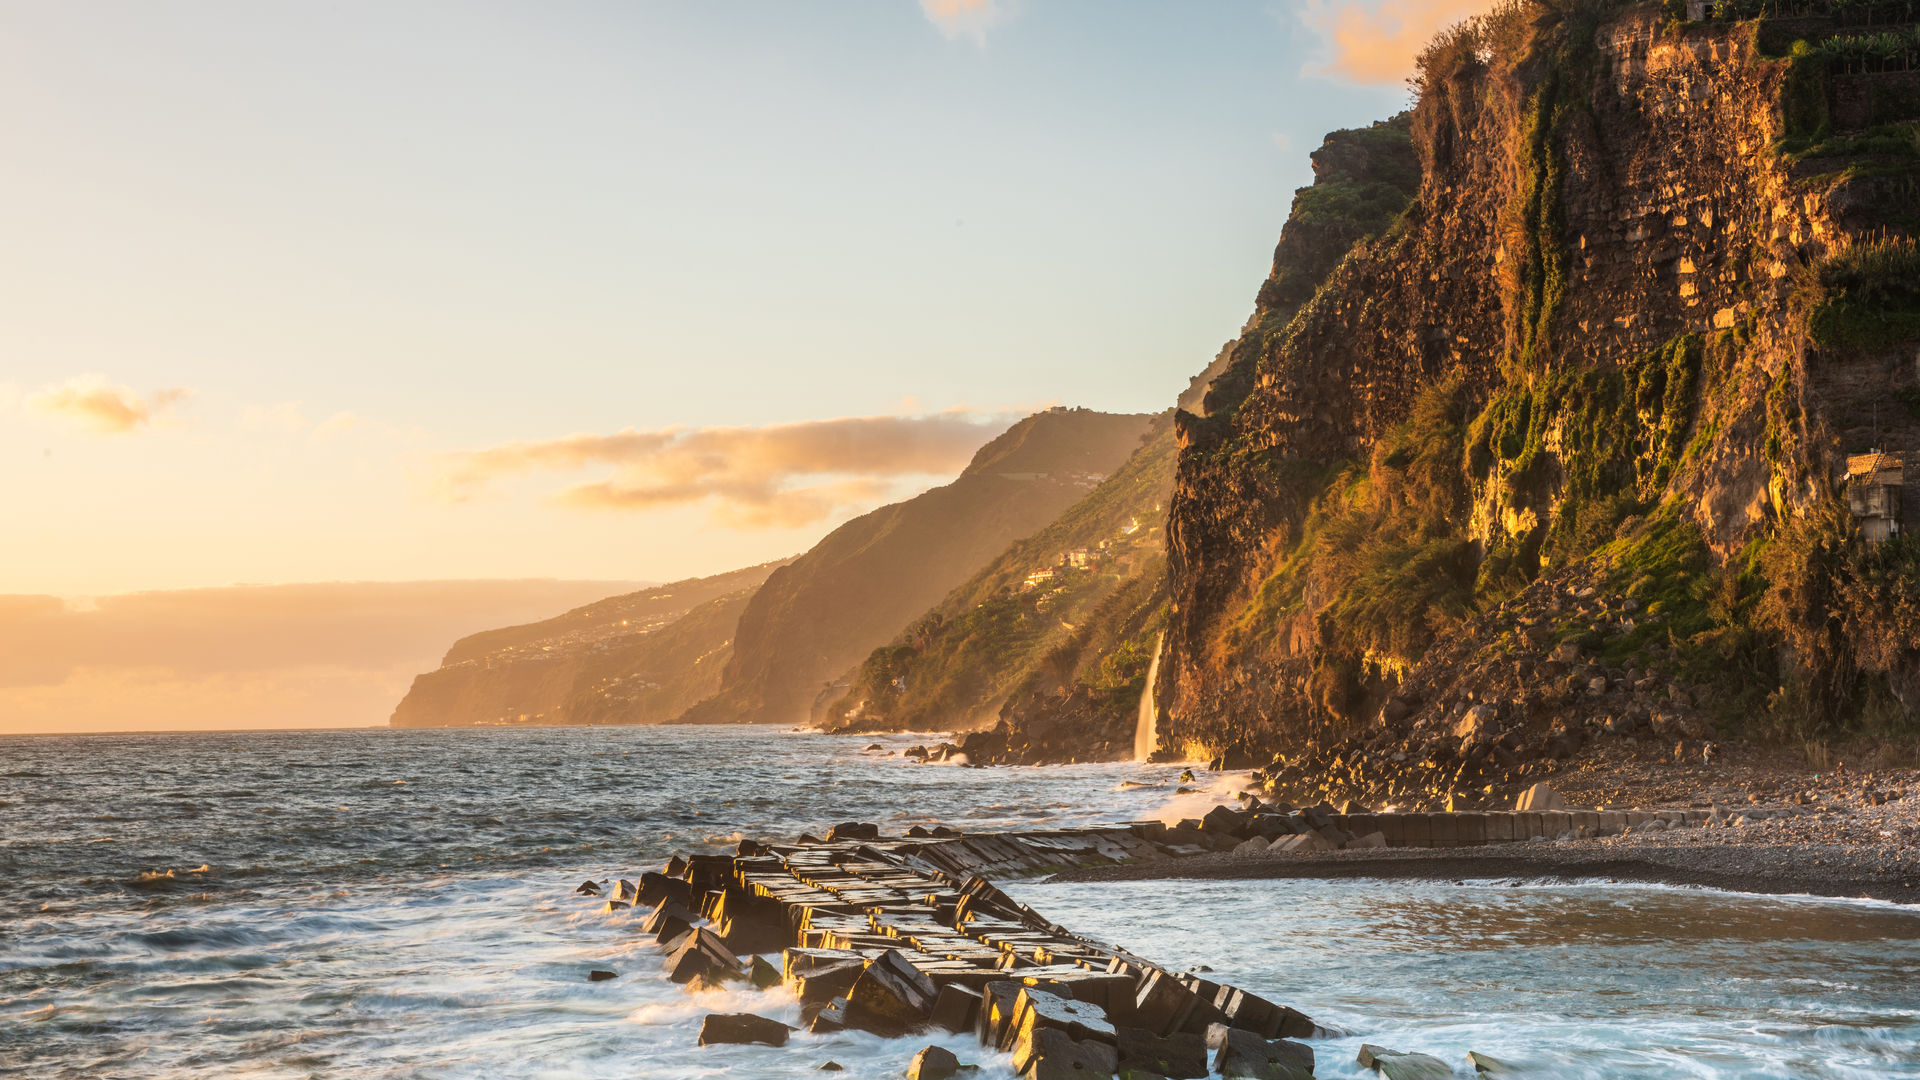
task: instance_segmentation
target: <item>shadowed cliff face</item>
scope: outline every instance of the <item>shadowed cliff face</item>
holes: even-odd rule
[[[682,720],[697,723],[804,723],[830,680],[843,674],[1019,538],[1040,530],[1090,491],[1134,452],[1153,417],[1149,415],[1112,415],[1080,409],[1052,409],[1025,419],[981,449],[956,481],[852,520],[770,578],[745,607],[719,692],[686,712]]]
[[[1797,685],[1841,671],[1898,690],[1920,639],[1863,652],[1860,635],[1900,638],[1912,623],[1885,605],[1836,606],[1869,572],[1911,582],[1910,552],[1866,553],[1832,512],[1836,463],[1870,436],[1856,413],[1864,401],[1915,393],[1914,341],[1896,282],[1913,265],[1911,248],[1866,243],[1868,233],[1911,225],[1920,99],[1900,74],[1847,76],[1822,57],[1833,22],[1682,26],[1645,7],[1597,18],[1572,4],[1522,6],[1443,36],[1425,57],[1404,157],[1334,135],[1315,169],[1388,184],[1417,149],[1417,197],[1392,225],[1316,232],[1309,188],[1297,202],[1247,330],[1227,351],[1201,411],[1178,414],[1181,450],[1169,524],[1170,618],[1159,690],[1168,745],[1207,751],[1343,739],[1395,744],[1452,730],[1473,703],[1493,706],[1495,735],[1598,711],[1678,710],[1674,731],[1703,730],[1752,709],[1784,718]],[[1570,639],[1596,669],[1510,676]],[[1880,445],[1920,449],[1912,411],[1889,408],[1877,429]],[[1847,136],[1865,122],[1906,125],[1906,151]],[[1600,680],[1591,700],[1557,690],[1562,674]],[[1807,629],[1830,621],[1867,628],[1843,641]],[[1556,601],[1556,582],[1597,601]],[[1444,640],[1445,670],[1422,665]],[[1715,663],[1738,677],[1713,685]]]

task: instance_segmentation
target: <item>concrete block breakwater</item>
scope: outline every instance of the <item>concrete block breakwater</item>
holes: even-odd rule
[[[873,825],[848,824],[793,844],[742,841],[737,854],[678,857],[634,880],[583,883],[578,890],[614,914],[647,911],[638,928],[665,949],[668,978],[697,988],[742,979],[764,988],[783,983],[799,1001],[804,1028],[814,1034],[856,1029],[891,1037],[936,1029],[977,1035],[985,1046],[1011,1054],[1016,1071],[1035,1080],[1068,1077],[1313,1076],[1313,1048],[1304,1040],[1331,1034],[1295,1009],[1238,988],[1154,964],[1122,948],[1075,934],[994,887],[987,873],[1030,873],[1163,859],[1243,847],[1273,834],[1316,839],[1310,850],[1343,846],[1457,846],[1552,835],[1549,831],[1685,822],[1690,812],[1646,813],[1579,811],[1502,814],[1337,814],[1324,807],[1281,814],[1221,806],[1204,817],[1169,826],[1155,821],[1086,829],[958,836],[945,829],[883,840]],[[702,1025],[700,1041],[783,1045],[794,1027],[751,1014],[715,1014]],[[1273,841],[1264,850],[1304,850]]]

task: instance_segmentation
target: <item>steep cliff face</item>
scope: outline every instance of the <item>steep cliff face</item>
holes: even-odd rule
[[[848,522],[772,577],[745,607],[719,692],[686,712],[683,720],[694,723],[804,723],[829,685],[1018,539],[1039,530],[1088,493],[1132,454],[1153,418],[1149,415],[1112,415],[1081,409],[1053,409],[1028,417],[981,449],[956,481]]]
[[[1048,698],[1084,689],[1085,713],[1103,718],[1097,726],[1083,721],[1064,725],[1081,735],[1076,749],[1082,761],[1101,754],[1093,745],[1111,741],[1105,730],[1121,724],[1128,739],[1164,597],[1164,518],[1173,478],[1174,448],[1170,414],[1156,417],[1142,444],[1120,468],[1046,527],[1013,543],[843,679],[844,693],[829,696],[815,716],[816,725],[833,730],[966,730],[993,725],[1011,696]]]
[[[481,632],[458,640],[449,650],[438,669],[418,676],[389,721],[395,727],[539,724],[633,724],[665,722],[717,689],[735,626],[748,598],[781,563],[775,562],[703,579],[692,579],[599,601],[539,622]]]
[[[1349,245],[1311,297],[1291,306],[1278,297],[1288,243],[1201,414],[1180,414],[1181,452],[1169,526],[1170,610],[1160,693],[1168,744],[1202,752],[1348,741],[1386,747],[1453,730],[1473,704],[1493,707],[1493,735],[1549,725],[1577,744],[1582,716],[1664,708],[1672,730],[1704,732],[1753,707],[1780,717],[1823,647],[1829,671],[1887,675],[1917,655],[1898,611],[1860,614],[1895,642],[1876,667],[1820,627],[1852,616],[1791,593],[1820,558],[1837,596],[1871,559],[1911,561],[1899,545],[1867,553],[1834,515],[1836,466],[1875,438],[1856,410],[1912,392],[1917,374],[1905,287],[1912,247],[1873,236],[1911,224],[1916,142],[1911,74],[1843,71],[1848,29],[1829,19],[1685,24],[1654,6],[1537,2],[1505,6],[1438,39],[1423,58],[1411,131],[1419,156],[1418,196],[1384,233]],[[1918,447],[1912,411],[1887,407],[1876,427],[1880,446]],[[1716,657],[1750,689],[1709,684]]]

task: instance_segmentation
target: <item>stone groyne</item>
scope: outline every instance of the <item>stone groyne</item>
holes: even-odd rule
[[[856,1029],[894,1038],[935,1029],[977,1035],[984,1046],[1008,1053],[1023,1078],[1264,1076],[1288,1080],[1313,1077],[1314,1049],[1306,1040],[1331,1034],[1293,1008],[1073,933],[1001,891],[986,877],[1175,859],[1211,851],[1269,851],[1277,858],[1341,847],[1450,847],[1569,835],[1585,830],[1676,827],[1692,823],[1695,811],[1342,814],[1324,806],[1289,812],[1220,806],[1198,819],[1065,830],[966,835],[915,827],[906,837],[882,838],[872,824],[849,823],[790,844],[742,841],[736,854],[679,856],[634,880],[588,881],[577,889],[613,913],[639,917],[639,930],[665,949],[667,978],[698,988],[742,979],[763,988],[783,983],[800,1003],[803,1027],[814,1034]],[[794,1027],[752,1014],[713,1014],[702,1023],[701,1042],[785,1044]],[[1391,1077],[1412,1066],[1411,1057],[1371,1046],[1361,1062]],[[908,1074],[923,1080],[949,1075],[946,1050],[929,1046]]]

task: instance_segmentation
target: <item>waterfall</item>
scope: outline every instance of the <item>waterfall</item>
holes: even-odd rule
[[[1139,703],[1134,741],[1134,760],[1145,762],[1157,747],[1157,721],[1154,695],[1164,636],[1164,632],[1156,638],[1155,650],[1151,660],[1144,689]]]

